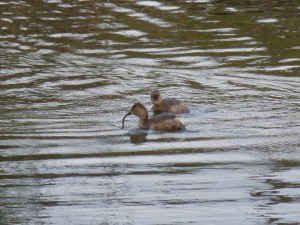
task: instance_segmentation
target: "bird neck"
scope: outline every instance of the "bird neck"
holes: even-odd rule
[[[160,95],[159,97],[156,101],[155,104],[158,105],[162,104],[163,100],[163,99]]]
[[[148,119],[148,115],[147,111],[142,112],[139,116],[139,127],[143,129],[143,128],[147,128],[146,124],[147,124]]]

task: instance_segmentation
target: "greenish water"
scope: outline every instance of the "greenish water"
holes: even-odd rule
[[[64,1],[60,0],[38,1],[0,1],[0,225],[25,224],[213,224],[219,225],[296,224],[300,224],[300,110],[300,1],[220,1],[199,0],[157,1],[88,1]],[[150,91],[159,89],[165,97],[174,97],[186,101],[192,112],[180,116],[186,126],[186,130],[181,132],[140,131],[137,127],[137,117],[127,117],[125,130],[120,129],[122,117],[136,101],[142,102],[150,110]]]

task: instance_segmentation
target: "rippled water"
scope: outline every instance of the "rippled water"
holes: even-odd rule
[[[42,1],[0,1],[1,14],[0,23],[0,104],[0,224],[236,224],[300,224],[300,109],[300,4],[298,0],[264,1],[181,0],[175,1],[95,1],[91,0],[79,1],[48,0]],[[180,132],[141,131],[137,127],[137,117],[128,117],[125,130],[120,130],[122,117],[136,100],[142,102],[150,109],[150,91],[159,89],[164,96],[185,100],[190,107],[191,113],[180,116],[186,125],[186,131]]]

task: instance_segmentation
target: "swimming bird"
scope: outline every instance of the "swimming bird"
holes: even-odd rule
[[[183,123],[174,115],[157,115],[150,119],[148,119],[148,114],[147,110],[142,103],[135,103],[132,107],[130,111],[123,117],[122,122],[122,130],[124,127],[125,118],[130,115],[135,115],[139,117],[139,128],[142,129],[152,129],[156,130],[173,131],[186,129]]]
[[[183,102],[179,100],[172,98],[167,98],[163,99],[159,91],[153,91],[151,94],[151,101],[153,105],[152,108],[153,111],[157,113],[164,112],[183,113],[189,113],[189,109],[187,105]]]

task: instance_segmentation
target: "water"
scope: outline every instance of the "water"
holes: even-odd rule
[[[300,88],[300,6],[299,1],[195,1],[63,1],[59,0],[39,1],[2,1],[0,3],[1,10],[0,95],[1,110],[0,117],[0,224],[216,224],[246,224],[300,224],[300,193],[300,114],[299,110]],[[136,100],[142,102],[150,109],[150,92],[157,89],[165,96],[185,100],[190,107],[192,113],[180,116],[187,129],[181,132],[140,131],[137,127],[137,117],[126,118],[126,129],[121,129],[121,119]]]

